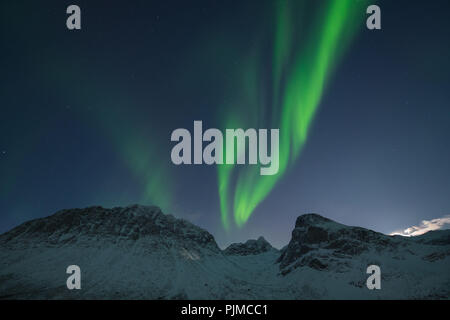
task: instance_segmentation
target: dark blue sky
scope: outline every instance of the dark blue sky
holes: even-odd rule
[[[220,127],[217,118],[228,99],[235,99],[232,83],[236,70],[244,69],[241,53],[263,36],[270,25],[270,1],[74,1],[82,8],[82,31],[68,31],[65,25],[67,1],[47,1],[43,3],[24,1],[1,1],[1,40],[0,191],[0,233],[30,219],[46,216],[60,209],[93,205],[112,206],[136,203],[163,205],[160,201],[171,203],[167,211],[205,228],[214,234],[220,245],[263,236],[278,247],[287,243],[296,218],[300,213],[315,212],[346,224],[362,226],[385,233],[417,224],[424,219],[438,218],[450,213],[450,80],[449,72],[450,4],[447,0],[417,1],[377,1],[382,10],[382,31],[362,30],[338,64],[325,92],[305,147],[299,159],[256,210],[244,227],[225,233],[221,226],[215,167],[174,167],[170,161],[170,133],[179,126],[192,130],[193,120],[202,120],[207,127]],[[143,196],[150,180],[154,181],[149,198]]]

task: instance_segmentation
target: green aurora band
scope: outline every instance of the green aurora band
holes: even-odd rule
[[[163,147],[154,138],[149,144],[148,137],[155,134],[149,127],[145,117],[136,117],[129,113],[128,105],[139,105],[135,98],[118,87],[101,85],[109,82],[97,74],[97,81],[85,82],[83,75],[90,72],[79,65],[68,67],[53,61],[54,67],[51,71],[47,70],[48,83],[57,83],[59,93],[67,90],[63,80],[65,76],[60,70],[65,70],[79,83],[84,83],[79,95],[72,98],[72,103],[79,105],[91,104],[92,108],[80,109],[79,116],[94,128],[98,128],[103,137],[108,141],[122,163],[139,186],[140,193],[135,202],[146,205],[157,205],[163,210],[167,212],[173,209],[173,181],[167,162],[160,158],[158,151]],[[104,194],[99,190],[92,202],[98,202],[113,206],[120,204],[128,204],[129,198],[125,189],[122,195],[116,193],[113,198],[108,192]]]
[[[220,199],[221,219],[225,230],[229,229],[230,223],[229,219],[230,207],[233,207],[235,224],[239,227],[243,226],[257,207],[268,195],[285,172],[298,158],[307,140],[309,130],[313,121],[325,89],[334,68],[358,31],[364,27],[365,10],[368,5],[367,1],[347,0],[331,0],[315,2],[315,19],[306,26],[303,18],[306,6],[310,12],[311,1],[275,1],[276,13],[272,58],[272,78],[271,87],[272,93],[271,116],[269,126],[280,129],[280,153],[278,174],[271,176],[260,176],[258,166],[237,167],[232,165],[218,165],[218,188]],[[245,114],[240,121],[232,121],[228,118],[225,124],[226,129],[247,126]],[[256,113],[260,119],[265,110],[258,110],[254,108],[244,109],[248,112],[247,117],[254,117]],[[258,79],[258,72],[253,68],[244,72],[253,72],[253,75],[243,74],[245,79]],[[250,90],[249,94],[259,95],[254,85],[246,83],[245,88]],[[234,183],[234,197],[230,193]],[[304,30],[313,30],[305,34]],[[261,119],[256,123],[261,125]],[[301,47],[297,44],[301,40]],[[230,205],[231,200],[235,205]]]
[[[173,186],[171,184],[172,179],[167,165],[159,156],[157,151],[161,149],[156,140],[148,142],[149,133],[143,134],[147,124],[134,117],[133,118],[125,112],[119,112],[120,109],[113,113],[110,106],[108,117],[102,117],[99,114],[98,121],[103,125],[103,131],[116,151],[120,159],[140,186],[142,191],[138,202],[142,204],[149,205],[158,204],[159,207],[166,212],[171,211],[173,202],[172,195]],[[122,105],[126,105],[127,101],[125,98]],[[110,105],[114,106],[112,101]]]

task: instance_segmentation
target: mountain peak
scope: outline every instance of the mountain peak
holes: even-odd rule
[[[294,269],[303,266],[308,266],[314,269],[323,270],[330,268],[341,268],[341,266],[334,266],[335,257],[339,257],[350,258],[361,254],[367,251],[381,249],[388,247],[393,247],[397,245],[397,241],[391,237],[366,229],[358,227],[352,227],[341,224],[315,213],[301,215],[297,218],[294,230],[292,232],[292,237],[287,247],[282,250],[282,253],[278,260],[282,274],[286,274],[290,272]]]
[[[252,239],[248,240],[244,243],[234,243],[227,247],[223,252],[227,255],[255,255],[267,252],[272,250],[276,250],[264,237],[260,236],[257,240]]]
[[[307,213],[309,214],[304,214],[299,216],[296,220],[295,227],[301,227],[326,223],[335,222],[316,213]]]
[[[268,243],[268,242],[263,236],[259,236],[261,237],[257,237],[259,238],[255,241],[260,242],[264,242]]]
[[[207,247],[215,252],[220,250],[211,234],[205,230],[192,224],[188,221],[164,214],[159,207],[153,206],[132,205],[125,207],[115,207],[110,209],[99,206],[94,206],[81,209],[69,209],[61,210],[50,216],[29,221],[0,236],[0,244],[12,245],[16,243],[36,242],[51,245],[57,245],[89,243],[99,238],[106,243],[118,244],[120,242],[132,243],[137,241],[152,243],[156,241],[160,244],[164,243],[171,245],[178,243],[186,247]]]

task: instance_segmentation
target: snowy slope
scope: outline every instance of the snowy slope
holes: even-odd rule
[[[27,222],[0,236],[0,298],[7,299],[235,299],[322,299],[433,298],[448,299],[450,295],[450,254],[449,231],[439,231],[412,238],[385,235],[361,228],[345,226],[315,214],[302,215],[297,219],[290,243],[280,251],[276,250],[263,237],[240,244],[234,244],[221,251],[210,233],[186,221],[163,214],[159,208],[135,205],[123,208],[105,209],[101,207],[65,210],[48,217]],[[382,290],[369,291],[366,287],[366,267],[371,264],[380,265],[382,274]],[[82,275],[81,290],[67,290],[66,285],[66,267],[73,264],[80,266]]]

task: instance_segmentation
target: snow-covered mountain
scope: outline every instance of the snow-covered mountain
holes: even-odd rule
[[[227,255],[242,255],[240,256],[249,255],[255,255],[263,253],[270,251],[278,251],[273,247],[261,236],[256,240],[252,240],[254,239],[249,240],[244,243],[236,243],[232,244],[226,248],[223,252]]]
[[[134,205],[129,207],[108,209],[93,207],[60,211],[51,216],[27,222],[0,236],[0,298],[7,299],[228,299],[408,299],[415,298],[450,299],[450,230],[430,232],[422,236],[411,238],[384,235],[367,229],[345,226],[316,214],[298,216],[290,243],[280,251],[274,248],[262,237],[239,244],[233,244],[221,251],[211,234],[187,221],[164,214],[156,207]],[[366,267],[373,264],[381,266],[381,290],[369,290],[366,286]],[[68,290],[66,286],[66,267],[75,264],[81,268],[81,290]]]

